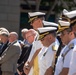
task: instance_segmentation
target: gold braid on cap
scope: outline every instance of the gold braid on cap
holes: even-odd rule
[[[75,22],[76,22],[76,19],[72,20],[74,21],[70,21],[71,24]]]
[[[29,22],[31,22],[35,19],[39,17],[36,16],[35,17],[31,17],[29,20]]]
[[[43,39],[45,36],[49,34],[49,32],[46,32],[39,35],[39,40]]]
[[[61,16],[62,20],[70,22],[71,21],[67,16],[63,15]]]
[[[72,20],[71,19],[71,18],[66,17],[68,16],[63,15],[61,16],[62,20],[70,22],[71,24],[75,22],[76,22],[76,18]]]
[[[61,32],[66,29],[70,27],[68,26],[62,26],[59,24],[57,33]]]

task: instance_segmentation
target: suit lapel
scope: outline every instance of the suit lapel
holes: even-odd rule
[[[8,49],[9,51],[9,49],[13,44],[17,42],[17,41],[12,42],[14,43],[9,43],[7,48],[6,48],[2,54],[3,55]]]

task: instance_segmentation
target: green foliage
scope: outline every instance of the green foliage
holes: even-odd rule
[[[66,4],[68,7],[68,9],[65,7],[66,6],[62,4],[61,0],[57,0],[60,1],[60,5],[57,4],[54,9],[54,10],[57,14],[58,11],[58,13],[62,11],[64,8],[68,10],[71,10],[72,10],[74,6],[75,9],[76,5],[73,0],[63,0]],[[49,6],[47,7],[52,7],[55,1],[56,0],[42,0],[40,6],[45,6],[43,7]],[[58,1],[58,3],[59,3],[59,2]]]

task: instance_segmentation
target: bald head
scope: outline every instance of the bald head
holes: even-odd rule
[[[17,40],[18,40],[18,34],[15,32],[10,32],[9,37],[9,42],[11,42],[11,43]]]
[[[25,35],[28,30],[29,29],[25,28],[21,30],[22,35],[23,39],[26,39]]]
[[[27,39],[29,43],[31,43],[35,40],[37,35],[38,35],[37,31],[33,30],[35,29],[31,29],[27,31],[29,32],[26,33],[26,39]]]

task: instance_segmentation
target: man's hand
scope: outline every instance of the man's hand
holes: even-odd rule
[[[29,62],[26,62],[23,69],[25,74],[28,75],[29,72],[31,67],[30,66]]]
[[[22,75],[23,72],[20,72],[17,68],[17,73],[20,75]]]

